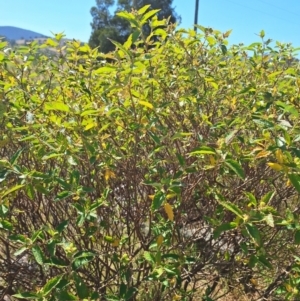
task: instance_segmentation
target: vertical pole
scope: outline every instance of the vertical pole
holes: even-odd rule
[[[199,0],[194,0],[196,1],[195,4],[195,11],[194,24],[197,25],[198,23],[198,16],[199,4]],[[195,25],[194,28],[195,32],[197,32],[197,28]]]

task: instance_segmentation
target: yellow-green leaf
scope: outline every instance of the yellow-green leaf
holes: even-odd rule
[[[213,148],[206,146],[202,146],[197,148],[196,148],[190,152],[191,155],[208,154],[212,154],[212,155],[216,154],[216,152]]]
[[[273,169],[273,170],[280,171],[283,169],[283,166],[277,163],[269,162],[267,163],[269,167]]]
[[[139,103],[140,104],[151,109],[153,109],[153,105],[150,103],[149,102],[140,100]]]
[[[49,110],[47,111],[53,110],[60,111],[69,112],[70,110],[68,106],[69,105],[67,105],[62,102],[57,101],[53,102],[49,102],[45,104],[45,110]]]
[[[2,194],[1,198],[2,196],[2,198],[11,193],[20,189],[26,185],[17,185],[12,188],[4,192],[4,194]]]

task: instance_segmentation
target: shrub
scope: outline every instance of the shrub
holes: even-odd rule
[[[3,294],[12,294],[21,299],[54,300],[212,300],[223,297],[226,301],[232,296],[251,298],[280,298],[291,299],[299,297],[299,246],[300,241],[299,206],[300,179],[299,118],[299,65],[291,45],[277,43],[273,49],[261,31],[262,42],[248,46],[240,45],[227,46],[228,32],[224,33],[199,26],[201,34],[167,26],[144,8],[137,12],[119,13],[137,29],[123,46],[115,42],[117,51],[104,55],[74,40],[62,47],[60,34],[40,45],[36,42],[14,49],[7,48],[5,41],[0,44],[1,126],[0,153],[1,208],[0,212],[1,266],[0,284]],[[139,34],[145,22],[149,22],[153,33],[146,38]],[[51,57],[47,57],[42,50],[51,46]]]

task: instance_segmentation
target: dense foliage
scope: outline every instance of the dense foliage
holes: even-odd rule
[[[93,22],[91,24],[92,28],[92,32],[90,37],[89,44],[92,48],[98,47],[101,52],[107,53],[114,50],[116,46],[110,41],[113,40],[122,44],[126,41],[131,33],[135,33],[135,35],[139,35],[139,29],[131,27],[128,21],[116,14],[121,11],[129,11],[133,8],[140,8],[146,5],[151,5],[152,13],[156,13],[159,20],[170,17],[169,22],[174,24],[176,21],[180,21],[180,17],[176,14],[172,4],[173,0],[118,0],[116,4],[114,0],[96,0],[96,6],[91,8],[91,14],[93,18]],[[150,28],[147,22],[143,26],[143,34],[148,36],[150,32]],[[112,14],[112,8],[116,11]]]
[[[289,45],[278,43],[272,48],[261,31],[262,43],[226,47],[229,34],[198,26],[202,34],[193,31],[177,30],[171,26],[161,28],[168,21],[160,21],[144,8],[136,12],[119,14],[133,25],[140,35],[130,35],[124,46],[114,41],[117,50],[105,55],[75,41],[61,46],[62,35],[58,34],[40,47],[36,42],[13,50],[4,42],[0,43],[0,155],[0,254],[2,299],[5,294],[15,294],[17,298],[43,300],[211,300],[243,300],[299,299],[300,243],[299,203],[300,181],[300,147],[299,104],[300,94],[299,63],[293,59],[295,50]],[[141,34],[146,20],[152,29],[148,38]],[[50,59],[40,50],[48,47],[57,52]]]

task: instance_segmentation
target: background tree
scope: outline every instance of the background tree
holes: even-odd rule
[[[91,8],[91,14],[93,18],[93,22],[91,23],[92,31],[89,42],[91,47],[95,47],[99,46],[100,51],[105,53],[114,50],[115,46],[108,40],[111,39],[123,44],[127,39],[131,32],[131,30],[129,22],[122,18],[116,15],[117,12],[122,11],[129,11],[134,7],[138,9],[150,3],[152,9],[161,9],[157,16],[161,19],[171,16],[170,21],[171,23],[175,23],[176,21],[180,21],[180,17],[176,13],[172,5],[173,0],[118,0],[116,6],[114,0],[96,0],[96,6]],[[145,34],[149,31],[146,25],[145,30]],[[113,7],[116,11],[112,14]]]

